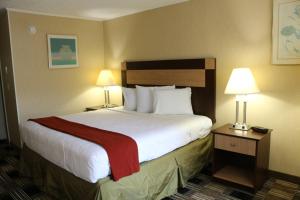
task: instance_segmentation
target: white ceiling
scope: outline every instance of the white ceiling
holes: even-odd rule
[[[51,15],[68,17],[83,18],[97,20],[103,20],[110,19],[131,14],[147,10],[183,2],[188,0],[0,0],[0,8],[10,8],[13,10],[17,10],[27,12],[31,12],[39,14],[44,14]]]

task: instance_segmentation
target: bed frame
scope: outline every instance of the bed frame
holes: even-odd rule
[[[135,85],[153,86],[168,85],[175,85],[179,88],[184,87],[192,87],[192,103],[194,114],[208,116],[214,123],[216,120],[215,114],[216,96],[216,58],[199,58],[197,59],[164,60],[148,61],[127,61],[122,63],[122,87],[135,87]]]
[[[24,143],[21,159],[21,174],[32,177],[34,181],[44,191],[59,199],[84,199],[91,200],[150,199],[157,200],[176,193],[178,187],[184,187],[188,179],[192,177],[202,169],[210,159],[212,142],[212,136],[209,135],[204,138],[199,139],[173,151],[159,158],[146,162],[141,163],[141,168],[140,172],[134,174],[123,178],[116,182],[108,177],[99,180],[95,183],[90,183],[77,177],[47,160],[29,148]],[[122,85],[128,87],[133,87],[137,84],[142,85],[170,85],[174,84],[178,87],[192,87],[192,102],[194,114],[205,115],[215,121],[216,71],[216,60],[213,58],[200,58],[198,59],[169,60],[149,61],[129,61],[122,63]]]

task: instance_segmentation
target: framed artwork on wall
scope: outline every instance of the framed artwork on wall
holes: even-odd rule
[[[272,51],[273,57],[273,64],[300,64],[300,0],[274,0],[273,9],[273,53]]]
[[[48,35],[48,50],[49,68],[68,68],[79,67],[78,56],[77,41],[77,37],[75,36],[63,35]]]

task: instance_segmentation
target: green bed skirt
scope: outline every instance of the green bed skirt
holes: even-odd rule
[[[31,177],[38,186],[44,191],[50,195],[59,199],[86,200],[121,200],[160,199],[176,193],[178,187],[184,187],[188,179],[196,175],[210,159],[212,142],[212,137],[210,133],[206,138],[199,139],[187,145],[169,153],[157,159],[142,163],[140,172],[134,174],[123,178],[116,182],[108,177],[101,179],[95,183],[90,183],[79,178],[45,159],[24,145],[21,158],[21,171],[23,175]]]

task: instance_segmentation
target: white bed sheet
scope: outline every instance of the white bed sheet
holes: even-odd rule
[[[112,109],[105,109],[89,112],[84,112],[60,117],[70,121],[76,122],[98,128],[122,133],[134,139],[138,145],[139,159],[139,163],[154,159],[166,154],[199,138],[204,137],[209,134],[212,126],[212,122],[208,117],[192,115],[158,115],[146,113],[139,113],[131,111],[126,111],[119,107]],[[22,131],[22,137],[23,141],[28,147],[56,165],[89,182],[94,183],[110,174],[110,170],[108,158],[106,151],[99,145],[88,141],[44,127],[34,122],[29,121],[24,124]]]

